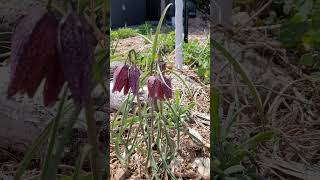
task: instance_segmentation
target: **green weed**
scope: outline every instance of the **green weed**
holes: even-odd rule
[[[137,36],[138,31],[139,30],[135,29],[124,27],[125,28],[120,28],[116,30],[111,31],[111,40],[124,39],[131,37]]]

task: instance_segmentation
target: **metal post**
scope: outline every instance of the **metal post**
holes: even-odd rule
[[[188,43],[188,19],[189,15],[187,6],[187,0],[184,0],[184,42],[187,43]]]
[[[175,33],[176,31],[175,38],[175,58],[177,69],[182,69],[183,63],[183,47],[182,49],[183,43],[183,0],[175,0]]]

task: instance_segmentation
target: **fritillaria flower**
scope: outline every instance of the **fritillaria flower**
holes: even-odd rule
[[[90,96],[92,72],[92,67],[94,60],[94,51],[97,41],[84,17],[78,15],[72,10],[61,20],[60,25],[53,13],[46,10],[37,8],[32,10],[31,13],[21,18],[18,23],[12,37],[11,50],[11,66],[10,79],[7,94],[9,98],[18,93],[25,94],[32,98],[44,78],[45,82],[43,93],[43,101],[46,106],[53,105],[56,101],[65,81],[67,81],[75,103],[81,105],[85,105]]]
[[[133,94],[136,95],[138,95],[139,87],[139,82],[140,72],[138,68],[136,66],[132,65],[130,66],[126,64],[118,66],[115,70],[113,76],[115,81],[112,92],[119,91],[117,92],[121,92],[123,88],[124,90],[124,95],[127,95],[129,91],[129,89],[131,89]]]
[[[148,78],[147,85],[149,93],[149,97],[154,101],[158,100],[162,101],[166,99],[171,99],[172,97],[172,92],[171,81],[169,78],[165,77],[164,78],[163,77],[164,81],[158,76],[151,76]]]
[[[61,72],[61,68],[57,58],[58,57],[56,49],[57,39],[57,34],[58,22],[52,13],[44,9],[33,9],[31,13],[21,18],[17,25],[12,37],[11,50],[11,54],[10,79],[7,93],[8,97],[11,97],[18,93],[26,93],[31,98],[33,97],[42,80],[46,78],[44,94],[44,103],[46,106],[51,105],[55,102],[64,82],[63,77],[59,74],[55,74]]]
[[[92,88],[92,72],[94,60],[94,51],[97,44],[97,41],[94,36],[92,30],[84,17],[85,16],[80,16],[72,9],[61,21],[59,25],[58,36],[58,46],[59,58],[63,71],[65,78],[67,81],[71,91],[73,98],[77,104],[84,105],[87,103],[90,97],[90,93]]]
[[[156,90],[157,86],[156,88],[157,83],[156,85],[157,78],[154,76],[150,76],[147,81],[147,86],[149,94],[149,97],[152,99],[156,98],[157,94],[157,88]]]
[[[115,81],[114,84],[112,92],[119,91],[117,92],[121,92],[124,87],[124,94],[126,95],[128,93],[129,89],[129,80],[128,76],[129,66],[126,64],[118,66],[115,70],[113,76]]]

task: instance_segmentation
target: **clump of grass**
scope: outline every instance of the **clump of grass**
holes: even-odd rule
[[[264,130],[264,124],[266,121],[260,96],[252,82],[245,71],[240,64],[221,44],[214,40],[212,40],[211,46],[216,50],[231,64],[234,69],[240,76],[249,89],[256,102],[255,102],[258,110],[264,131],[260,132],[252,136],[244,138],[241,142],[237,144],[228,141],[228,137],[230,136],[232,127],[235,126],[237,119],[242,111],[249,106],[238,109],[235,102],[231,103],[226,113],[220,110],[220,91],[212,84],[210,88],[210,115],[211,122],[210,126],[211,132],[211,145],[215,147],[211,149],[211,155],[214,160],[210,163],[211,170],[211,174],[214,174],[212,178],[216,179],[239,178],[262,179],[262,177],[258,174],[255,159],[258,150],[257,148],[259,144],[267,142],[273,142],[277,141],[278,132],[274,129],[268,130]]]
[[[221,105],[220,102],[220,93],[218,89],[211,85],[210,104],[211,118],[211,122],[210,126],[211,132],[210,136],[211,142],[211,150],[211,154],[213,161],[210,162],[211,174],[211,178],[216,179],[263,179],[256,171],[255,161],[255,157],[257,152],[257,147],[259,144],[274,140],[276,136],[276,131],[272,130],[260,132],[253,136],[245,139],[239,144],[232,143],[227,140],[231,133],[231,129],[235,124],[237,118],[241,112],[244,108],[237,110],[235,104],[236,103],[231,103],[228,110],[226,115],[219,111]]]
[[[111,39],[114,40],[121,39],[125,39],[131,37],[137,36],[138,31],[139,30],[135,29],[124,27],[125,28],[120,28],[114,31],[111,31]]]
[[[184,62],[185,64],[190,66],[196,70],[196,72],[204,81],[207,85],[209,83],[210,69],[210,44],[208,39],[205,43],[202,43],[198,40],[192,40],[187,43],[183,43],[184,57]],[[168,54],[172,53],[175,49],[175,32],[173,31],[167,34],[162,34],[160,37],[160,52],[164,54]]]
[[[202,43],[198,40],[193,40],[188,43],[184,43],[183,45],[184,53],[184,60],[186,64],[196,69],[197,74],[205,81],[203,82],[207,84],[211,81],[209,80],[210,74],[210,43],[208,39],[205,43]]]
[[[151,24],[147,22],[143,24],[138,26],[137,29],[139,33],[143,35],[147,35],[151,32],[153,32],[151,31],[157,28],[155,27]]]
[[[162,34],[159,39],[160,43],[160,52],[164,54],[168,54],[174,51],[175,47],[175,32],[173,31],[166,34]]]

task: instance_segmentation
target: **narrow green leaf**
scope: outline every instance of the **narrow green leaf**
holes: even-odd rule
[[[226,169],[224,171],[225,174],[228,175],[236,173],[239,173],[245,170],[246,168],[244,166],[240,165],[236,165],[229,167]]]
[[[21,177],[28,166],[30,162],[40,146],[41,145],[47,140],[50,134],[51,130],[53,127],[53,121],[51,121],[38,137],[33,143],[26,154],[25,155],[23,160],[21,164],[17,170],[15,176],[14,175],[14,180],[20,180]]]
[[[274,131],[270,131],[272,130],[269,131],[261,132],[247,140],[243,145],[243,146],[247,144],[255,146],[253,145],[255,145],[259,143],[260,143],[271,140],[274,136],[275,132],[274,134]]]
[[[62,156],[65,145],[70,139],[71,136],[70,135],[72,128],[76,121],[77,120],[82,108],[78,106],[76,107],[75,107],[68,119],[66,126],[64,128],[63,133],[57,144],[56,148],[56,152],[53,157],[53,161],[51,161],[48,167],[50,167],[51,173],[52,171],[51,176],[47,176],[46,175],[45,180],[56,180],[57,166],[61,160],[61,156]]]
[[[152,40],[146,36],[142,34],[138,33],[139,37],[140,36],[146,41],[151,44],[152,42]]]
[[[220,150],[221,146],[218,144],[220,144],[221,126],[219,114],[219,91],[215,87],[211,87],[210,94],[210,112],[211,118],[210,116],[211,121],[210,126],[211,131],[210,137],[213,144],[211,145],[216,148],[212,148],[211,151],[212,155],[219,157],[221,156],[220,153],[221,152]]]
[[[236,72],[238,72],[242,79],[248,87],[251,93],[255,100],[256,105],[259,112],[260,117],[262,122],[263,127],[264,126],[266,122],[266,118],[264,113],[263,106],[260,95],[259,94],[256,88],[253,83],[250,79],[245,71],[242,67],[240,63],[235,59],[234,59],[230,53],[217,42],[215,40],[211,40],[212,42],[212,46],[222,53],[222,54],[233,67],[234,68]]]
[[[84,162],[84,161],[88,155],[91,150],[92,150],[92,146],[89,144],[85,144],[81,150],[80,155],[79,155],[75,171],[73,176],[73,180],[78,180],[80,175],[80,171]]]
[[[150,66],[155,60],[156,56],[156,51],[158,44],[158,40],[162,24],[167,11],[172,4],[173,3],[171,3],[167,5],[162,14],[159,22],[157,28],[154,38],[151,51],[151,59],[149,63]]]

